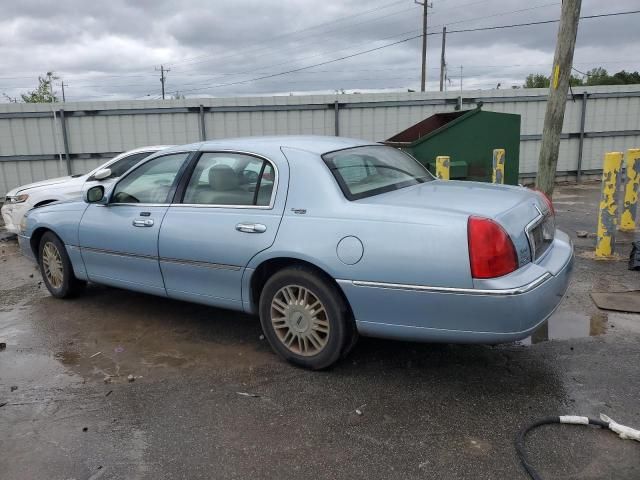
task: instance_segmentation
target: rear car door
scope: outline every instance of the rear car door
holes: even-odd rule
[[[107,204],[91,204],[85,212],[79,226],[79,243],[89,279],[96,282],[155,294],[166,295],[158,261],[158,235],[161,224],[182,172],[186,166],[189,153],[175,153],[155,158],[144,163],[121,179],[115,187]]]
[[[283,214],[284,202],[275,202],[278,186],[278,171],[276,165],[266,158],[250,154],[231,152],[203,152],[191,168],[187,181],[177,195],[177,201],[168,208],[160,233],[159,244],[160,265],[168,296],[177,298],[233,308],[242,308],[241,284],[244,268],[252,257],[273,244]]]

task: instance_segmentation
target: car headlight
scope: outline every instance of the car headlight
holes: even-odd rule
[[[19,228],[20,233],[24,233],[27,229],[27,217],[25,214],[21,220]]]
[[[26,202],[28,200],[29,196],[28,194],[19,194],[21,195],[11,196],[7,196],[6,199],[7,203],[13,204],[22,203]]]

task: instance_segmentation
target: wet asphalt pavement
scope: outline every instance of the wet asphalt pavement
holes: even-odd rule
[[[79,298],[63,302],[49,296],[34,265],[19,255],[15,239],[0,239],[0,338],[8,343],[0,355],[0,479],[108,479],[278,478],[525,479],[513,447],[514,436],[522,426],[542,416],[565,414],[597,416],[601,411],[623,424],[640,428],[640,315],[598,311],[588,293],[640,288],[640,273],[628,271],[625,261],[602,262],[591,259],[594,238],[576,238],[576,230],[594,231],[598,185],[559,188],[554,198],[560,225],[576,242],[576,267],[569,294],[544,333],[518,344],[495,346],[432,345],[361,339],[350,356],[328,372],[310,372],[292,367],[275,356],[261,336],[259,321],[247,315],[93,285]],[[549,426],[536,430],[527,441],[533,462],[546,479],[640,478],[640,443],[619,439],[613,433],[585,427]],[[631,236],[620,237],[619,252],[628,257]]]

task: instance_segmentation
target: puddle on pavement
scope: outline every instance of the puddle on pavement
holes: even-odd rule
[[[551,317],[546,325],[531,336],[517,343],[523,345],[530,345],[551,340],[565,340],[592,337],[614,332],[621,333],[626,332],[640,334],[640,316],[636,314],[610,311],[598,311],[590,315],[585,313],[570,311],[558,311]]]
[[[558,311],[552,315],[548,322],[530,336],[518,343],[524,345],[528,345],[535,344],[551,340],[563,340],[596,336],[606,333],[609,327],[609,314],[606,312],[597,312],[591,315],[580,312],[566,311]]]

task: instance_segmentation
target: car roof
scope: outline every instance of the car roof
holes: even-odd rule
[[[343,137],[304,135],[284,135],[282,136],[265,136],[243,137],[215,140],[174,147],[162,152],[166,154],[175,151],[220,150],[234,150],[266,155],[271,154],[282,147],[293,148],[320,155],[332,151],[366,145],[375,145],[376,142]]]

